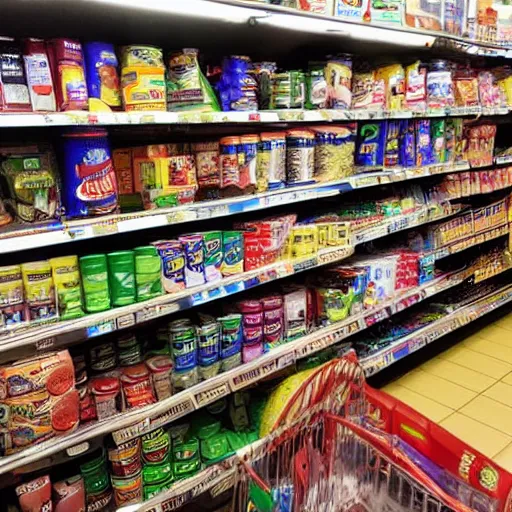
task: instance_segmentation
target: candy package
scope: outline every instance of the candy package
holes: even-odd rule
[[[386,122],[370,122],[360,123],[357,140],[355,161],[356,166],[368,168],[383,166],[384,157],[386,134]]]
[[[492,165],[493,161],[494,144],[496,133],[496,125],[487,123],[472,125],[468,123],[464,128],[464,133],[467,140],[467,159],[471,167],[482,167]]]
[[[52,112],[56,110],[56,99],[49,59],[44,41],[35,39],[29,39],[24,41],[23,50],[23,57],[25,65],[25,69],[32,107],[33,111],[47,111]]]
[[[28,320],[32,321],[43,320],[47,320],[57,316],[55,289],[53,279],[51,266],[48,261],[40,261],[38,262],[32,262],[21,265],[21,269],[24,287],[24,293],[25,299],[28,309]]]
[[[415,121],[416,137],[416,165],[419,167],[430,165],[433,161],[431,138],[431,125],[429,119]]]
[[[392,64],[377,68],[375,78],[378,80],[383,80],[385,85],[385,98],[386,96],[385,107],[388,110],[402,110],[405,106],[405,70],[401,64]]]
[[[426,83],[426,68],[422,65],[420,61],[416,61],[416,62],[406,67],[405,74],[405,102],[407,109],[423,111],[426,107],[427,94]]]
[[[375,71],[370,69],[363,69],[354,71],[352,82],[352,109],[379,110],[385,108],[385,84],[384,79],[377,79]]]
[[[24,63],[21,48],[13,39],[0,37],[0,111],[31,111],[32,109]]]

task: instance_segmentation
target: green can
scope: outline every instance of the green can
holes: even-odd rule
[[[107,259],[105,254],[96,254],[87,256],[80,258],[79,262],[84,294],[84,302],[85,308],[88,313],[94,313],[104,311],[110,309],[111,305],[110,292],[107,267]]]
[[[135,277],[135,259],[133,251],[121,251],[107,254],[109,282],[110,287],[112,304],[114,307],[119,306],[124,306],[135,303],[136,298]]]
[[[134,250],[135,254],[135,271],[136,301],[140,302],[154,298],[163,294],[163,290],[161,274],[161,259],[155,247],[151,246],[139,247]]]

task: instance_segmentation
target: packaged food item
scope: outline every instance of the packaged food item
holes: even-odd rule
[[[301,71],[293,70],[285,72],[275,73],[272,76],[272,86],[271,101],[270,105],[271,109],[304,108],[306,97],[305,85],[306,79],[305,74]]]
[[[386,139],[384,155],[384,167],[389,168],[397,167],[400,163],[400,144],[402,137],[403,124],[401,121],[391,120],[387,122]]]
[[[430,165],[433,161],[431,138],[431,128],[429,119],[424,119],[422,120],[416,120],[415,124],[416,134],[416,165],[419,167]]]
[[[128,409],[152,404],[156,402],[156,398],[154,393],[152,381],[150,372],[146,364],[141,363],[123,368],[120,379],[125,404]]]
[[[431,119],[431,133],[432,155],[432,164],[440,164],[445,163],[446,159],[446,152],[445,129],[445,119]]]
[[[401,64],[392,64],[377,69],[375,76],[377,80],[383,80],[385,85],[386,105],[386,109],[391,111],[398,110],[403,110],[405,107],[405,70]]]
[[[107,254],[109,286],[112,306],[116,307],[120,306],[124,306],[135,303],[136,299],[135,272],[135,260],[133,251],[119,251]]]
[[[84,481],[86,493],[88,511],[98,511],[109,510],[113,495],[108,472],[105,449],[102,447],[91,454],[84,463],[80,464],[80,472]]]
[[[58,111],[79,110],[86,110],[88,107],[88,95],[85,77],[84,62],[81,43],[75,40],[61,39],[53,39],[47,42],[47,47],[55,90]]]
[[[314,182],[315,162],[315,134],[309,130],[299,129],[289,130],[286,135],[286,179],[287,185],[306,185]]]
[[[12,266],[0,267],[0,326],[6,326],[20,323],[26,320],[26,308],[24,302],[24,293],[21,266],[17,265],[10,265]]]
[[[402,122],[403,128],[401,133],[402,137],[400,143],[400,165],[401,165],[407,168],[416,167],[416,145],[415,122],[414,120],[403,120]]]
[[[458,65],[453,75],[454,102],[458,106],[475,106],[479,105],[479,92],[477,76],[474,72],[474,70],[467,66],[463,67]]]
[[[52,512],[53,508],[51,492],[52,490],[50,478],[47,474],[29,482],[17,486],[15,490],[17,495],[20,507],[22,512]]]
[[[67,350],[20,361],[0,368],[1,397],[0,406],[5,413],[0,424],[0,438],[3,455],[8,455],[25,447],[48,440],[58,435],[71,431],[79,424],[79,403],[78,394],[74,388],[74,370],[72,360]]]
[[[143,361],[143,352],[142,345],[133,333],[120,336],[117,340],[117,353],[119,361],[119,366],[124,367],[138,364]]]
[[[81,282],[77,256],[64,256],[48,260],[52,269],[53,280],[57,295],[57,299],[58,313],[61,320],[67,320],[82,317],[84,313]]]
[[[6,195],[5,206],[10,214],[20,222],[29,223],[46,221],[57,217],[60,204],[60,189],[58,180],[57,169],[53,153],[50,148],[43,146],[32,145],[0,149],[0,173],[4,178],[8,189],[3,191]]]
[[[134,248],[135,256],[135,274],[136,296],[137,302],[148,300],[163,294],[162,277],[162,262],[157,250],[153,245]]]
[[[76,475],[66,480],[57,482],[53,484],[53,490],[54,512],[67,512],[71,510],[78,512],[86,512],[86,499],[84,481],[80,475]]]
[[[334,11],[334,16],[339,17],[346,20],[352,21],[359,22],[363,21],[363,15],[366,8],[367,4],[361,0],[354,2],[350,0],[335,0]]]
[[[465,28],[467,6],[465,0],[445,0],[444,7],[444,32],[458,36],[462,36]]]
[[[222,232],[218,231],[214,231],[208,232],[202,234],[204,242],[204,248],[205,252],[204,259],[205,276],[207,282],[214,282],[219,281],[222,277],[221,269],[223,258]]]
[[[143,489],[142,480],[142,472],[137,473],[139,474],[127,477],[116,477],[112,476],[111,479],[114,495],[114,500],[118,508],[140,503],[142,500]]]
[[[286,293],[283,298],[284,304],[284,337],[288,342],[306,335],[308,328],[307,321],[308,299],[308,294],[306,288],[299,288],[299,289]]]
[[[368,0],[369,5],[369,9],[365,12],[365,21],[370,21],[377,24],[391,24],[396,26],[403,23],[404,7],[404,2],[397,0]],[[370,20],[366,19],[369,10],[369,14]]]
[[[386,122],[366,122],[360,124],[357,143],[355,162],[357,166],[369,168],[383,166],[386,131]]]
[[[131,476],[138,473],[142,469],[141,454],[141,439],[140,436],[114,448],[110,448],[108,451],[108,456],[111,466],[112,474],[115,476]]]
[[[244,245],[243,236],[240,231],[224,231],[222,234],[223,260],[221,266],[222,275],[225,277],[242,273],[244,269]]]
[[[323,109],[328,108],[327,84],[325,76],[325,63],[321,62],[310,62],[308,65],[308,71],[306,75],[306,108],[311,109]]]
[[[124,109],[128,111],[143,111],[147,110],[160,111],[166,111],[166,95],[165,68],[162,50],[153,46],[131,45],[123,48],[121,62],[122,66],[121,73],[121,86]]]
[[[245,56],[230,56],[223,59],[221,77],[217,85],[217,89],[220,100],[220,104],[223,111],[245,111],[258,110],[257,93],[257,83],[253,76],[249,73],[251,66],[251,61],[249,57]]]
[[[199,66],[197,49],[186,48],[181,51],[172,53],[169,59],[169,71],[167,85],[167,101],[168,109],[172,111],[179,110],[191,110],[201,112],[205,112],[220,111],[220,107],[214,92]]]
[[[171,352],[174,364],[174,371],[172,375],[174,389],[178,391],[186,389],[198,383],[199,379],[197,364],[197,335],[195,327],[191,325],[176,325],[171,323],[169,328]]]
[[[492,72],[488,71],[480,71],[478,74],[478,85],[480,104],[483,107],[502,107],[502,95],[499,86],[495,82],[495,78]]]
[[[333,12],[333,0],[303,0],[298,7],[302,10],[315,13],[331,16]]]
[[[474,125],[468,124],[464,126],[464,133],[467,140],[467,151],[466,156],[471,168],[488,166],[492,165],[495,139],[496,133],[496,125],[489,123],[483,123]]]
[[[54,284],[52,276],[51,264],[47,261],[26,263],[21,266],[24,288],[24,295],[28,310],[28,317],[29,321],[33,321],[49,319],[57,316]]]
[[[0,37],[0,111],[31,111],[32,109],[27,81],[21,48],[13,39]]]
[[[352,109],[377,110],[385,109],[385,83],[383,79],[377,79],[375,71],[367,68],[369,67],[364,65],[361,69],[354,71],[352,82]]]
[[[55,91],[53,83],[49,60],[44,41],[36,39],[26,39],[23,45],[23,56],[28,87],[33,111],[43,111],[54,112],[56,109],[56,104]]]
[[[427,85],[427,105],[429,109],[443,108],[454,105],[454,97],[452,75],[452,71],[449,62],[445,60],[438,59],[433,61],[430,63],[426,81]]]
[[[102,215],[115,212],[118,208],[118,201],[117,182],[111,158],[110,148],[106,130],[92,130],[71,132],[65,135],[63,140],[64,184],[63,202],[65,209],[66,217],[71,218],[89,216]]]
[[[209,322],[198,327],[197,332],[197,353],[199,375],[202,381],[213,377],[219,373],[220,369],[220,351],[221,325],[217,322]]]
[[[281,344],[284,339],[284,315],[283,298],[278,295],[267,297],[262,299],[264,327],[264,342],[266,350],[269,350]]]
[[[352,100],[352,56],[345,54],[340,54],[329,60],[326,65],[325,69],[325,73],[327,84],[327,91],[330,108],[347,110],[351,108]]]
[[[133,194],[135,190],[134,178],[132,162],[132,149],[121,148],[123,149],[114,149],[112,152],[112,158],[114,169],[116,174],[118,191],[119,195],[126,195]]]
[[[205,250],[204,241],[202,235],[189,235],[178,237],[183,247],[185,256],[185,282],[187,288],[200,285],[205,283],[205,260],[204,262]]]
[[[158,355],[147,359],[146,363],[151,373],[153,387],[158,401],[160,401],[170,397],[173,393],[171,374],[174,366],[171,358],[166,355]]]
[[[238,309],[242,315],[243,346],[242,351],[242,359],[244,363],[247,363],[263,354],[264,328],[263,311],[263,307],[260,301],[256,300],[243,300],[238,305]]]
[[[266,62],[261,62],[253,63],[249,71],[255,80],[257,85],[257,93],[258,105],[260,110],[267,110],[271,108],[272,84],[272,77],[277,69],[277,64],[273,62],[264,61]]]
[[[257,172],[257,191],[261,192],[280,188],[284,186],[286,178],[286,134],[283,132],[265,132],[260,135],[261,142],[258,153]]]
[[[116,347],[113,342],[109,342],[90,348],[90,370],[95,374],[104,375],[116,368],[118,364]]]
[[[84,302],[85,310],[89,313],[94,313],[107,310],[111,308],[110,290],[108,278],[108,272],[107,259],[104,254],[97,254],[80,257],[79,261],[84,295]]]
[[[88,42],[84,44],[84,53],[86,68],[86,76],[88,89],[89,107],[91,111],[115,110],[121,108],[121,100],[120,83],[118,71],[118,62],[114,47],[111,43],[97,42]]]
[[[121,390],[119,379],[116,377],[111,377],[106,376],[102,377],[93,377],[90,383],[95,402],[97,414],[97,417],[99,421],[107,419],[116,414],[122,411],[122,399],[120,390]]]
[[[242,190],[244,194],[252,194],[256,191],[257,173],[257,166],[258,148],[260,143],[260,139],[258,135],[250,134],[240,136],[240,144],[237,151],[238,155],[240,180],[238,186]]]
[[[435,31],[441,31],[443,27],[443,8],[441,3],[427,3],[427,2],[420,4],[413,0],[405,0],[405,24],[410,27]]]
[[[243,335],[242,326],[242,314],[234,314],[223,317],[217,319],[221,326],[221,335],[220,354],[222,371],[227,371],[236,367],[242,363],[242,354],[241,356]]]
[[[219,142],[206,142],[192,143],[191,148],[195,159],[197,172],[197,179],[199,188],[198,193],[198,199],[202,199],[211,200],[219,198],[219,191],[221,184],[221,178],[219,156]]]
[[[419,61],[417,61],[406,67],[405,74],[406,79],[405,92],[405,103],[408,110],[421,111],[426,109],[427,101],[427,82],[426,84],[427,68]]]
[[[157,250],[162,261],[162,281],[164,289],[166,293],[174,293],[178,292],[186,287],[185,278],[185,266],[186,264],[184,248],[181,242],[172,240],[168,241],[159,241],[153,243]]]

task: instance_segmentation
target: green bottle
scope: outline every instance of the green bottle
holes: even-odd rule
[[[133,251],[120,251],[107,254],[109,281],[111,293],[112,305],[115,307],[120,306],[124,306],[135,303],[136,299],[135,274],[135,260]]]
[[[145,301],[163,294],[161,274],[161,259],[155,247],[153,246],[135,248],[135,272],[136,298],[137,302]]]
[[[80,270],[82,278],[84,296],[85,308],[88,313],[94,313],[104,311],[110,309],[111,305],[107,266],[107,260],[106,255],[101,254],[80,257]]]

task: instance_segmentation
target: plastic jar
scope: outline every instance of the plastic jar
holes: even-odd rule
[[[110,291],[108,279],[107,260],[105,254],[98,254],[81,257],[79,261],[82,283],[84,294],[84,304],[85,308],[88,313],[94,313],[108,310],[111,306]]]
[[[238,154],[238,149],[241,143],[240,137],[225,137],[220,139],[219,144],[220,158],[220,185],[221,189],[225,189],[229,187],[240,187],[240,172]]]
[[[121,399],[120,392],[120,386],[119,379],[112,377],[98,377],[91,380],[91,385],[93,394],[95,401],[98,420],[104,420],[116,414],[121,411],[120,403]]]
[[[137,438],[117,447],[109,449],[108,453],[108,457],[111,464],[111,471],[114,476],[121,477],[131,476],[137,474],[142,469],[141,458],[141,438]]]
[[[286,135],[286,181],[287,185],[304,185],[314,182],[315,162],[314,163],[315,147],[315,137],[314,133],[308,130],[299,129],[288,131]]]
[[[172,359],[168,356],[164,355],[160,355],[149,358],[146,363],[150,371],[154,389],[156,394],[157,400],[163,400],[170,397],[173,393],[171,377],[171,374],[173,367]]]
[[[450,63],[446,60],[438,59],[431,62],[428,69],[426,81],[427,93],[427,108],[443,108],[454,104],[454,94],[452,76],[452,71]]]
[[[114,306],[123,306],[135,303],[136,298],[135,279],[135,260],[133,251],[120,251],[107,254],[109,281],[112,304]]]
[[[286,134],[283,132],[267,132],[260,135],[261,140],[259,149],[257,175],[257,191],[260,192],[280,188],[284,186],[286,178]]]
[[[156,400],[148,367],[143,363],[127,367],[123,369],[120,378],[125,402],[128,409],[153,404]]]

